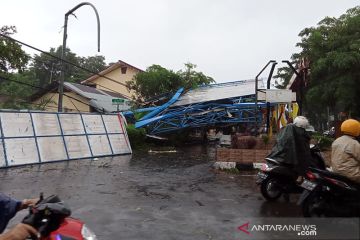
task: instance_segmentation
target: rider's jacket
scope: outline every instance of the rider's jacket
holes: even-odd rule
[[[5,195],[2,193],[0,193],[0,233],[2,233],[5,229],[10,219],[14,217],[19,208],[20,208],[21,202],[11,198],[6,195]]]
[[[331,166],[334,172],[338,173],[347,177],[360,184],[360,143],[356,139],[352,137],[347,135],[343,135],[335,140],[332,145]]]

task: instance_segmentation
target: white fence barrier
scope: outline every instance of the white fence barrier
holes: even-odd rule
[[[58,161],[87,158],[119,155],[124,154],[131,154],[132,152],[122,115],[112,114],[104,115],[88,113],[63,113],[7,111],[0,111],[0,168],[20,165]]]

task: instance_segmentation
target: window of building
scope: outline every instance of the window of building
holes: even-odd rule
[[[127,68],[128,67],[121,67],[121,72],[122,74],[126,74]]]

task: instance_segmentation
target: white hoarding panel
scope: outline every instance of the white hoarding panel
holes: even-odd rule
[[[81,118],[79,114],[60,114],[59,116],[64,135],[77,134],[85,134],[84,129]]]
[[[119,117],[116,115],[103,115],[104,122],[108,133],[122,133],[123,131],[121,126],[120,123]]]
[[[40,137],[38,138],[38,142],[39,150],[42,162],[55,161],[62,160],[66,160],[67,158],[65,147],[63,142],[63,138],[60,136],[56,137]]]
[[[101,115],[97,115],[83,114],[82,116],[84,121],[85,127],[87,134],[103,134],[107,133],[105,131],[104,125],[102,121]]]
[[[108,139],[107,135],[90,135],[89,138],[89,142],[94,156],[109,155],[113,154],[112,153]]]
[[[6,167],[6,163],[4,153],[3,145],[3,141],[1,139],[0,141],[0,167]]]
[[[0,112],[0,121],[3,135],[0,131],[0,168],[5,167],[46,162],[86,158],[123,154],[131,154],[131,147],[126,134],[126,130],[122,121],[120,122],[117,115],[81,114],[56,113],[40,112],[7,112]],[[125,136],[122,132],[125,131]]]
[[[69,158],[71,159],[84,158],[91,157],[91,155],[88,143],[86,137],[87,136],[66,136],[65,139],[66,144],[68,152]]]
[[[20,137],[33,136],[33,131],[30,113],[23,113],[15,112],[17,113],[7,112],[2,112],[0,115],[1,118],[4,135],[6,137]]]
[[[58,119],[56,114],[36,113],[32,113],[32,117],[34,122],[35,132],[37,136],[59,135],[61,135],[61,128],[60,130]]]
[[[262,101],[264,101],[272,103],[287,103],[296,101],[296,93],[286,89],[268,89],[264,90],[259,90],[258,92],[258,96],[257,100]]]
[[[8,162],[9,166],[28,164],[34,163],[38,163],[39,161],[35,140],[34,138],[17,138],[13,139],[5,139],[5,147],[6,149]]]
[[[130,153],[131,151],[128,146],[128,144],[123,134],[111,134],[113,135],[109,135],[109,137],[114,154],[121,154]]]

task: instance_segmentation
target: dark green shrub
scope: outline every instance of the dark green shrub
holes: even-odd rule
[[[315,139],[317,144],[321,150],[326,150],[331,149],[332,141],[333,143],[334,139],[329,137],[325,136],[318,134],[320,135],[315,135],[314,134],[313,139]]]
[[[131,143],[132,148],[136,149],[137,148],[142,146],[145,145],[146,133],[145,129],[143,128],[135,128],[135,126],[131,124],[128,124],[126,128],[130,143]]]

